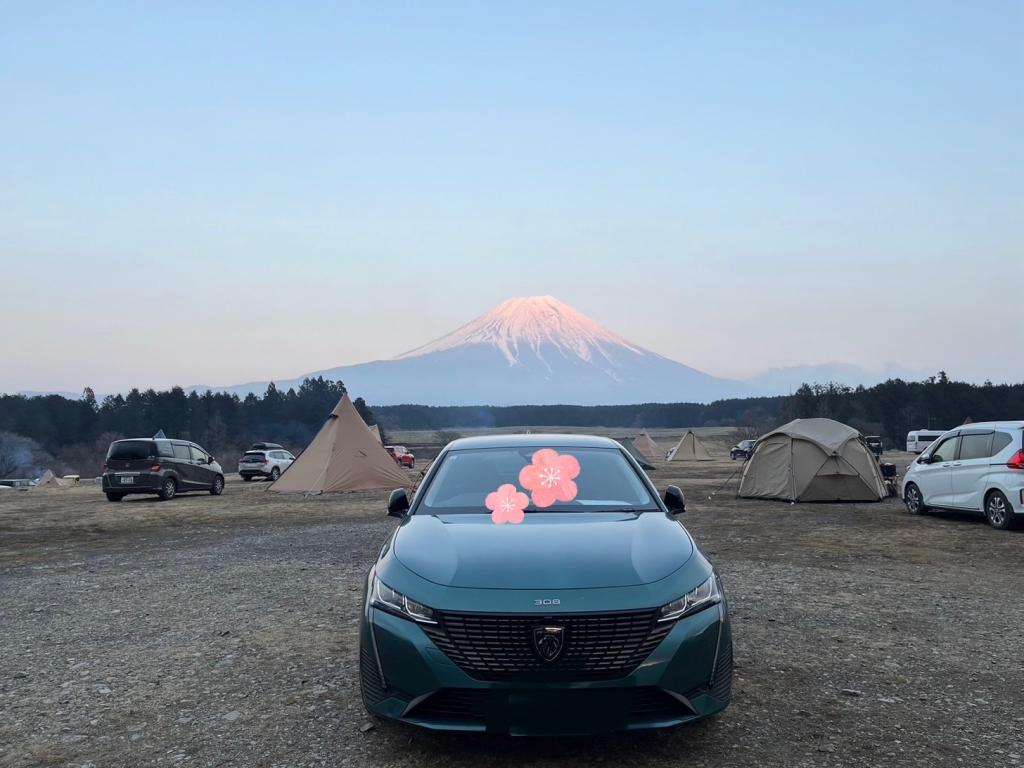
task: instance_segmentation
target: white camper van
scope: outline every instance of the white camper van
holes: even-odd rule
[[[916,454],[920,454],[932,443],[938,438],[944,434],[944,431],[924,430],[916,430],[908,432],[906,451]]]

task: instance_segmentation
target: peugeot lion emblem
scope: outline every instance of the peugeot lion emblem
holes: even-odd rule
[[[565,628],[561,626],[538,626],[533,628],[533,644],[539,658],[546,663],[553,662],[560,656],[564,646]]]

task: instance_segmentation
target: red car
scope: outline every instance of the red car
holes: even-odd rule
[[[405,446],[397,445],[389,445],[384,447],[392,457],[400,466],[408,468],[414,468],[415,464],[415,458],[413,454],[409,452]]]

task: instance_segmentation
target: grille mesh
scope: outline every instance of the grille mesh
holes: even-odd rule
[[[554,702],[568,713],[588,705],[599,707],[603,712],[616,707],[629,722],[649,722],[682,719],[694,716],[694,711],[661,689],[654,687],[641,687],[624,689],[599,689],[587,691],[530,692],[539,707],[550,707]],[[414,707],[409,716],[416,719],[429,721],[486,723],[491,714],[496,713],[500,718],[507,692],[482,689],[442,689]]]
[[[515,614],[442,613],[439,625],[422,627],[435,644],[469,676],[482,680],[551,679],[606,679],[626,676],[645,660],[670,631],[671,623],[656,623],[656,611],[645,611],[599,614],[569,614],[550,616]],[[533,628],[548,625],[564,627],[564,647],[556,661],[546,663],[540,660],[533,645]]]

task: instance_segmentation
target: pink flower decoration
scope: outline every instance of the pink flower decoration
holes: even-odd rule
[[[546,508],[558,501],[568,502],[577,496],[577,486],[573,481],[580,473],[579,461],[572,455],[562,455],[551,449],[545,448],[533,453],[532,463],[521,470],[519,477],[520,484],[531,492],[532,502],[539,508]]]
[[[529,503],[528,497],[511,484],[503,484],[495,491],[488,494],[485,500],[485,506],[491,510],[492,521],[496,524],[502,524],[506,523],[519,524],[524,520],[524,509]]]

